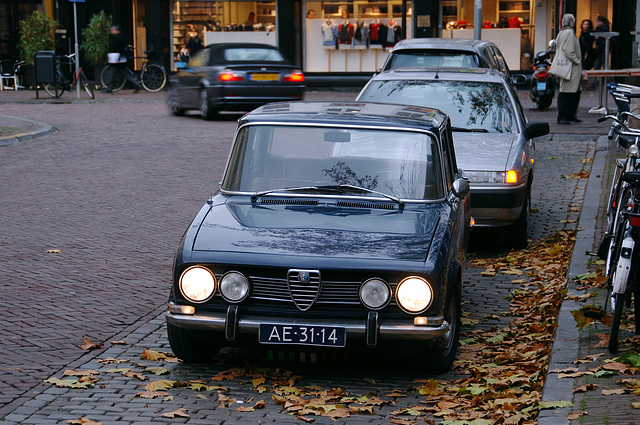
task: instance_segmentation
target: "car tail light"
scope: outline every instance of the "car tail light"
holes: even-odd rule
[[[640,217],[632,216],[629,217],[629,222],[632,227],[640,227]]]
[[[244,77],[243,76],[230,71],[225,71],[221,73],[220,72],[219,77],[218,76],[219,81],[226,81],[224,82],[231,81],[244,81]]]
[[[505,177],[505,183],[517,183],[518,179],[516,171],[512,170],[510,170],[506,172]]]
[[[304,82],[304,74],[298,71],[291,74],[285,75],[283,79],[283,81],[288,82]]]

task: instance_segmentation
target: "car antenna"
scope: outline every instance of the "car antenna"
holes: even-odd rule
[[[440,56],[438,60],[437,66],[436,69],[435,79],[439,79],[439,69],[442,58],[442,56]]]

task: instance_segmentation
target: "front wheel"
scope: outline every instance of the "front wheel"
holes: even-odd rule
[[[202,89],[200,93],[199,106],[200,115],[203,119],[208,120],[212,120],[217,115],[216,110],[212,106],[209,100],[208,93],[206,89]]]
[[[100,80],[103,87],[108,88],[115,92],[121,90],[125,86],[126,80],[124,73],[117,67],[112,65],[107,65],[102,71],[100,76]]]
[[[50,83],[44,84],[44,88],[48,95],[52,97],[56,98],[60,97],[63,93],[65,89],[65,83],[63,78],[58,74],[56,74],[56,79],[55,83]]]
[[[155,64],[149,64],[142,69],[140,77],[142,86],[144,87],[144,89],[150,92],[157,92],[163,89],[166,83],[167,79],[166,73],[163,68],[159,65]]]
[[[461,325],[461,290],[456,288],[445,314],[445,319],[449,324],[449,328],[444,336],[431,346],[427,354],[425,368],[429,373],[440,374],[448,372],[451,368],[456,356]]]
[[[612,307],[614,308],[608,347],[609,353],[616,353],[618,349],[618,336],[625,302],[625,298],[624,294],[614,294],[612,297],[612,301],[614,304]]]
[[[187,363],[205,363],[211,361],[218,353],[221,348],[196,338],[186,329],[167,323],[167,333],[169,342],[172,350],[175,355]]]
[[[79,82],[82,86],[91,99],[94,99],[95,97],[93,89],[84,73],[81,70],[79,77]]]

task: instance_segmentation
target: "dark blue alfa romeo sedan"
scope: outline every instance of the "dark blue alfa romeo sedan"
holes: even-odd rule
[[[288,102],[265,105],[241,118],[219,191],[202,207],[183,237],[175,257],[172,288],[166,317],[169,341],[175,354],[187,362],[208,361],[224,346],[257,346],[270,350],[301,351],[410,349],[419,367],[438,373],[449,370],[456,354],[460,327],[462,271],[471,221],[468,211],[469,182],[459,177],[448,116],[434,109],[393,104],[353,102]]]

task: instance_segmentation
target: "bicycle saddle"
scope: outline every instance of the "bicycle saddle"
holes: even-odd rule
[[[629,183],[636,182],[640,181],[640,171],[630,171],[625,173],[621,176],[622,180]]]

